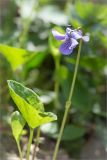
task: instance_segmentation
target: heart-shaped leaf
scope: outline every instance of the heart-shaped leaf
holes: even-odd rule
[[[39,97],[35,92],[28,88],[23,86],[23,85],[17,82],[12,80],[8,80],[8,84],[11,96],[19,109],[23,116],[26,121],[27,121],[28,125],[32,128],[34,128],[43,124],[53,121],[57,119],[56,115],[52,114],[54,113],[46,112],[44,111],[44,107],[42,102],[41,101]]]
[[[17,111],[16,111],[12,113],[11,118],[11,124],[13,135],[17,142],[19,142],[20,138],[21,135],[25,124],[26,123],[24,119],[21,114]]]
[[[28,60],[34,55],[30,53],[32,52],[23,49],[11,47],[11,46],[0,44],[0,53],[2,53],[6,58],[10,64],[13,70],[17,70],[15,69],[17,68],[21,65],[28,61]]]

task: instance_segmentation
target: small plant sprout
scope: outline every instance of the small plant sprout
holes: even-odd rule
[[[79,44],[78,52],[75,66],[73,78],[70,90],[69,95],[66,101],[65,110],[61,126],[58,137],[55,148],[53,156],[53,160],[56,160],[57,159],[57,155],[58,153],[59,147],[63,133],[67,118],[70,108],[72,101],[72,97],[75,85],[76,79],[78,68],[80,57],[81,48],[82,44],[82,41],[87,42],[89,41],[89,36],[87,33],[84,37],[82,31],[80,28],[76,29],[72,29],[68,26],[66,29],[66,33],[64,34],[62,34],[57,31],[53,29],[52,32],[52,33],[56,40],[62,40],[63,42],[60,47],[59,49],[62,54],[67,55],[68,55],[72,53],[74,48]],[[77,41],[80,40],[80,42]]]
[[[8,85],[10,92],[10,94],[12,98],[17,106],[20,112],[21,113],[17,112],[17,111],[12,114],[12,119],[11,121],[13,134],[16,140],[18,147],[20,155],[20,159],[22,160],[22,155],[21,150],[19,144],[20,136],[22,131],[25,124],[26,121],[30,129],[30,135],[27,149],[27,153],[26,160],[29,160],[30,148],[32,142],[33,134],[35,128],[40,126],[43,124],[53,121],[57,120],[57,116],[54,114],[50,112],[45,112],[43,103],[41,101],[39,97],[35,92],[19,83],[13,80],[8,80]],[[39,140],[39,137],[38,138]],[[38,140],[37,141],[38,143]]]
[[[20,139],[24,126],[26,122],[22,116],[18,111],[16,111],[12,113],[11,118],[11,122],[12,132],[14,137],[16,141],[19,152],[20,158],[22,160],[22,154],[20,144]]]

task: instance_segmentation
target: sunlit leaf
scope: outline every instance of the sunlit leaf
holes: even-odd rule
[[[9,62],[13,70],[14,70],[20,66],[21,65],[28,61],[33,55],[29,53],[33,53],[26,50],[18,48],[16,48],[6,45],[0,44],[0,53],[4,55]]]
[[[22,133],[25,123],[25,121],[21,114],[17,111],[16,111],[12,113],[11,118],[11,124],[13,135],[17,142],[18,142]]]
[[[16,48],[9,46],[1,44],[0,45],[0,53],[4,55],[10,64],[13,70],[15,70],[20,66],[24,64],[26,68],[27,69],[28,69],[39,66],[42,62],[46,56],[47,55],[46,52],[42,52],[36,51],[36,52],[25,50],[20,48]]]
[[[43,104],[37,94],[28,88],[25,87],[21,84],[17,82],[12,80],[8,80],[8,84],[11,96],[19,109],[22,114],[24,118],[27,122],[30,127],[34,128],[41,125],[57,119],[56,115],[52,114],[54,113],[48,112],[44,112],[44,108]]]

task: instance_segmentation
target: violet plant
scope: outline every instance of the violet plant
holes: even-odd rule
[[[19,110],[12,113],[11,120],[11,124],[13,135],[16,141],[18,147],[20,158],[20,160],[24,159],[23,158],[21,149],[20,144],[20,138],[22,134],[23,129],[27,121],[27,123],[30,129],[30,134],[28,144],[26,159],[29,160],[30,151],[30,147],[32,142],[34,129],[37,128],[37,137],[36,142],[37,142],[35,146],[38,146],[39,142],[40,134],[40,126],[44,124],[52,121],[57,120],[57,116],[54,114],[49,112],[45,112],[43,103],[41,101],[38,95],[34,92],[28,88],[27,88],[20,83],[17,82],[13,80],[8,80],[8,84],[11,96],[17,106]],[[79,45],[77,57],[75,67],[74,74],[68,99],[67,98],[65,109],[65,111],[61,127],[58,138],[56,144],[53,156],[53,160],[56,160],[58,152],[61,139],[66,122],[67,117],[70,109],[72,97],[74,89],[77,73],[79,63],[82,41],[87,42],[89,41],[89,36],[88,34],[84,35],[83,34],[80,28],[74,30],[70,28],[70,26],[66,28],[66,33],[64,34],[59,33],[59,32],[53,28],[52,33],[56,40],[59,40],[63,42],[60,47],[59,50],[55,48],[52,50],[56,50],[55,51],[53,55],[55,63],[55,71],[58,75],[59,68],[61,67],[60,64],[60,60],[61,56],[60,52],[64,55],[70,55],[77,46],[78,45]],[[59,84],[56,77],[55,86],[55,94],[56,92],[55,106],[59,105],[58,104]],[[34,153],[32,159],[33,160],[35,156],[35,150],[34,148]]]
[[[66,33],[64,34],[59,33],[59,32],[54,29],[52,29],[52,33],[56,40],[58,40],[63,41],[63,42],[60,47],[59,49],[62,54],[64,55],[68,55],[72,53],[75,48],[76,48],[78,44],[79,46],[77,56],[74,72],[73,78],[70,90],[69,95],[66,101],[65,110],[61,126],[58,137],[55,148],[53,156],[53,160],[56,160],[57,159],[57,155],[58,153],[59,147],[63,133],[67,118],[72,102],[72,97],[75,85],[76,79],[78,68],[80,58],[80,54],[82,45],[82,41],[87,42],[89,41],[89,34],[83,35],[82,30],[80,28],[76,29],[71,29],[71,28],[69,25],[66,29]],[[79,39],[79,43],[78,41]]]

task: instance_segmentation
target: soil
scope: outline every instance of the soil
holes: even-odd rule
[[[95,135],[93,135],[93,136],[89,138],[87,142],[83,147],[83,149],[81,153],[80,158],[79,160],[106,160],[107,158],[107,151],[104,147],[102,143],[100,142],[99,138]],[[18,152],[15,140],[14,139],[11,134],[11,131],[3,130],[3,132],[0,132],[0,160],[19,160],[18,156]],[[52,160],[52,156],[55,144],[55,142],[50,139],[46,137],[42,137],[41,142],[42,143],[38,146],[41,147],[37,149],[37,158],[34,159],[36,160]],[[70,158],[66,152],[65,150],[61,149],[60,148],[57,160],[75,160],[77,159]],[[27,143],[28,140],[27,137],[23,137],[22,140],[23,155],[27,154],[26,153]],[[34,146],[34,144],[32,144],[31,149],[31,158],[29,159],[32,159],[32,154]],[[23,160],[25,160],[24,158]]]

